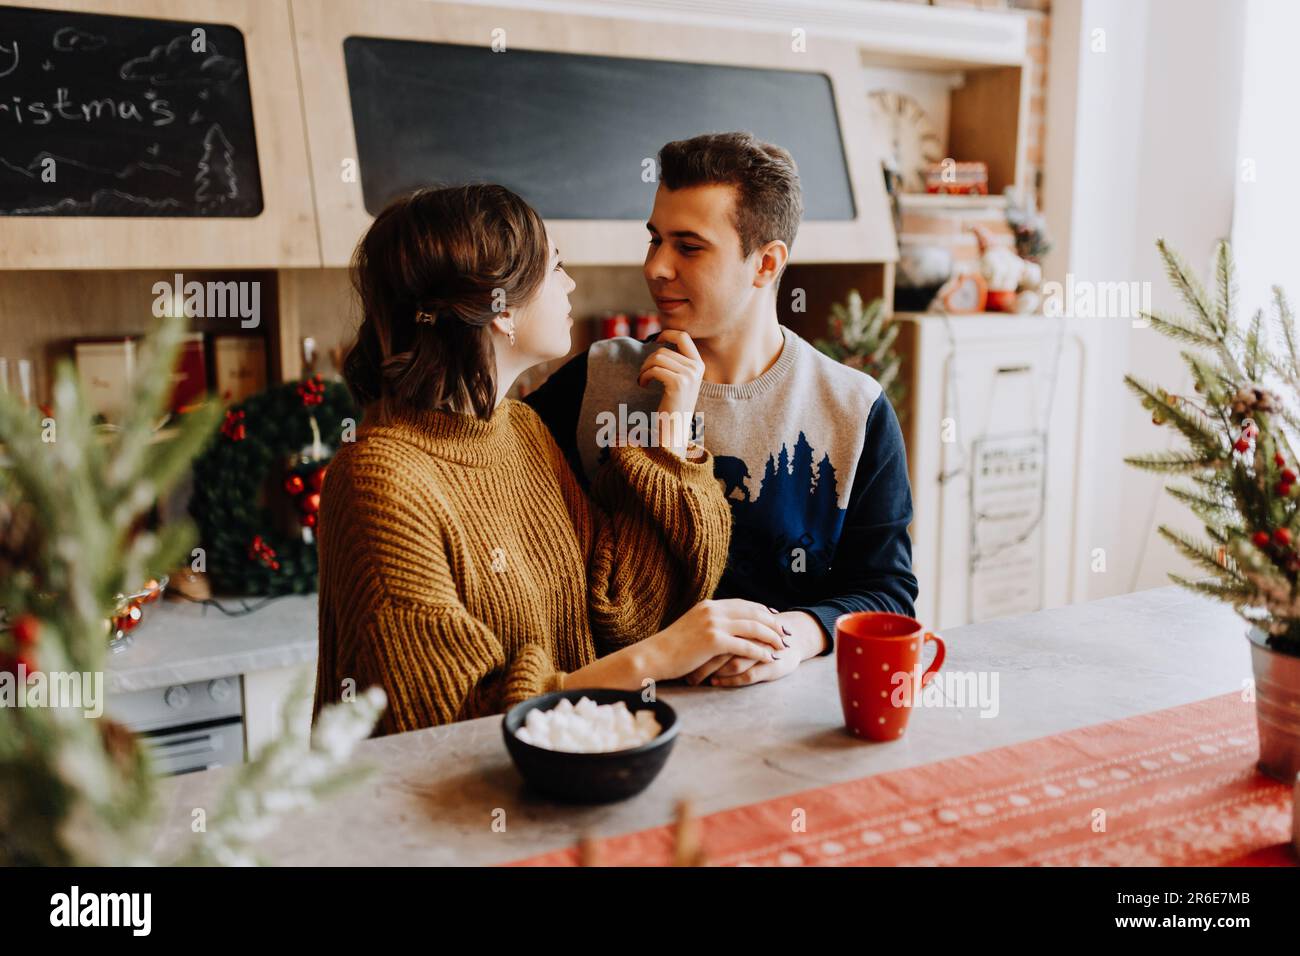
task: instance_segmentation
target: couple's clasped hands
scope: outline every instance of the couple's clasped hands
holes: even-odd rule
[[[709,680],[722,686],[747,684],[776,679],[793,671],[800,662],[800,654],[790,643],[788,632],[775,612],[763,605],[741,599],[701,601],[671,625],[646,640],[646,651],[655,657],[655,672],[673,677],[682,677],[691,685]]]

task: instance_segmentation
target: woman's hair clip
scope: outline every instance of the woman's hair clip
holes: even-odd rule
[[[418,323],[423,323],[434,324],[438,317],[436,313],[432,313],[422,310],[417,310],[415,316],[415,321]]]

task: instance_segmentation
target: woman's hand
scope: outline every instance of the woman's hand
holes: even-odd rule
[[[670,449],[681,457],[685,457],[696,405],[704,371],[704,364],[688,333],[678,330],[663,330],[657,341],[667,343],[664,347],[655,349],[644,361],[637,382],[644,388],[651,380],[660,382],[664,389],[658,412],[668,415],[667,419],[660,418],[660,446]]]
[[[794,656],[794,651],[787,646],[777,615],[759,604],[739,599],[707,600],[699,603],[668,627],[646,639],[641,648],[647,656],[648,676],[657,679],[673,679],[690,673],[716,657],[724,655],[753,659],[758,662],[779,661],[786,655]]]

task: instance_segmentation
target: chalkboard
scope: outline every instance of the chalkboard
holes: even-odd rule
[[[234,26],[16,8],[0,5],[0,215],[27,216],[194,217],[254,217],[263,206],[243,35]]]
[[[743,130],[789,149],[799,167],[808,220],[852,220],[856,214],[829,77],[816,73],[510,49],[500,54],[484,47],[351,36],[343,43],[365,207],[375,215],[391,197],[423,185],[497,181],[522,195],[547,219],[646,219],[657,183],[643,179],[644,164],[667,142],[707,132]]]

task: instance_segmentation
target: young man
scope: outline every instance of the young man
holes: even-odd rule
[[[811,656],[832,653],[836,617],[849,611],[878,610],[913,615],[918,586],[910,565],[912,504],[904,444],[895,413],[877,380],[825,356],[777,321],[778,287],[804,208],[797,171],[789,152],[742,133],[723,133],[669,143],[659,153],[661,174],[650,221],[644,276],[658,307],[662,326],[688,332],[705,364],[693,436],[709,448],[734,514],[729,564],[715,597],[755,600],[779,612],[793,651],[770,663],[716,658],[689,676],[691,682],[739,685],[780,678]],[[657,406],[653,387],[641,387],[640,370],[648,355],[664,345],[621,337],[596,343],[557,372],[525,400],[541,415],[579,474],[589,481],[621,436]]]

